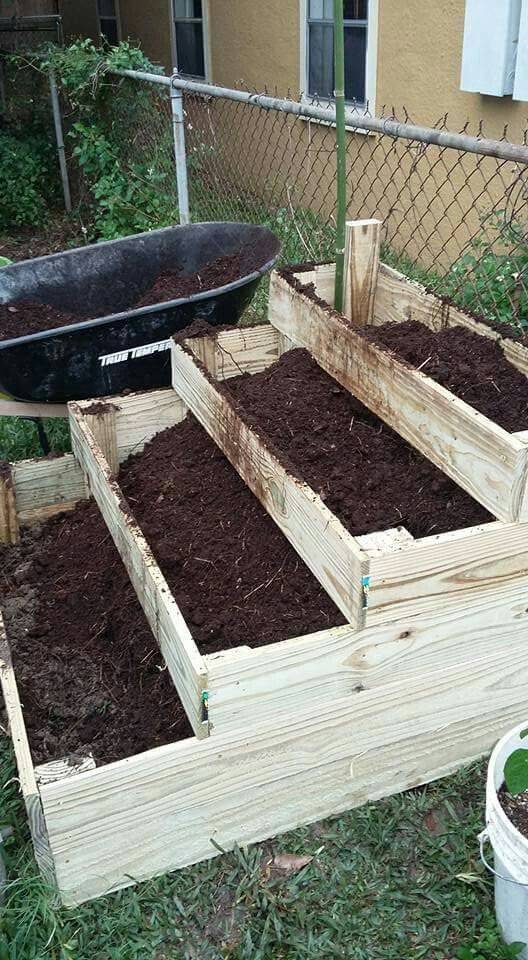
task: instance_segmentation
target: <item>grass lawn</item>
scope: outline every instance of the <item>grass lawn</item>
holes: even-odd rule
[[[482,824],[484,765],[475,765],[435,784],[356,809],[348,814],[293,831],[265,844],[235,852],[73,909],[56,911],[36,873],[9,746],[4,739],[1,752],[2,821],[15,825],[15,834],[6,844],[9,884],[0,921],[0,957],[21,960],[48,958],[83,960],[217,960],[228,957],[237,960],[291,960],[345,958],[352,960],[437,960],[456,957],[460,947],[488,941],[486,952],[473,956],[487,960],[508,956],[499,945],[492,920],[492,890],[478,862],[476,836]],[[278,851],[311,856],[314,860],[290,877],[273,876],[265,864]]]

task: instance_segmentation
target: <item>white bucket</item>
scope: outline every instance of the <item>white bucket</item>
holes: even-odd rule
[[[508,818],[501,807],[497,793],[504,781],[504,766],[507,759],[514,750],[520,747],[528,748],[528,739],[521,739],[520,733],[528,728],[528,720],[505,735],[499,742],[492,753],[489,764],[486,791],[486,828],[480,836],[481,857],[487,868],[495,876],[495,905],[497,921],[506,943],[522,942],[528,945],[528,840],[517,829]],[[489,840],[494,850],[494,870],[484,856],[484,844]],[[528,960],[528,946],[519,955],[519,960]]]

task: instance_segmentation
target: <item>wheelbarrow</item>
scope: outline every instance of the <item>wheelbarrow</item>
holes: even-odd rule
[[[280,252],[280,241],[266,227],[232,222],[213,222],[167,228],[4,266],[0,271],[0,304],[29,299],[45,303],[70,314],[93,317],[68,326],[0,341],[0,392],[15,400],[52,403],[116,394],[126,390],[142,390],[170,385],[170,337],[199,318],[213,325],[235,324],[253,296],[260,278],[271,269]],[[154,305],[133,308],[163,270],[179,270],[184,275],[194,275],[219,257],[240,254],[239,277],[224,286]]]

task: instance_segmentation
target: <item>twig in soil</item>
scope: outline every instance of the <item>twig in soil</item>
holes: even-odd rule
[[[251,595],[263,588],[267,589],[276,578],[282,571],[285,561],[284,561],[280,568],[266,583],[262,583],[256,587],[243,597],[244,601],[248,599]]]
[[[431,355],[416,368],[418,371],[422,369],[432,358],[432,355]]]

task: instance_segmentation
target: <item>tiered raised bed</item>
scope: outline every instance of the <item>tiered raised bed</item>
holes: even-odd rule
[[[70,406],[74,456],[15,465],[2,482],[0,526],[4,540],[15,541],[19,524],[45,517],[93,494],[124,562],[194,730],[196,737],[52,782],[34,770],[8,652],[3,656],[2,677],[22,782],[39,857],[55,877],[64,903],[76,903],[147,877],[212,856],[219,852],[433,779],[484,752],[504,729],[525,717],[527,708],[528,525],[496,521],[416,540],[402,527],[354,537],[308,485],[297,478],[280,451],[273,446],[219,381],[265,370],[290,345],[283,335],[302,344],[315,328],[311,306],[326,309],[311,297],[293,324],[277,317],[277,294],[295,305],[298,291],[283,277],[275,277],[271,319],[282,326],[231,331],[173,346],[173,389]],[[345,616],[347,625],[253,649],[250,644],[210,655],[201,654],[118,483],[118,464],[162,430],[181,421],[188,407],[217,443]],[[495,444],[489,447],[491,462],[468,481],[455,446],[448,470],[475,498],[498,516],[495,480],[510,494],[508,513],[524,499],[523,472],[513,483],[510,470],[523,464],[526,443],[513,437],[516,458],[505,466]],[[428,405],[426,385],[417,432],[433,436],[439,413]],[[466,436],[467,413],[463,409],[457,433],[452,399],[452,438]],[[325,313],[331,343],[337,343],[337,316]],[[315,357],[326,342],[322,325],[311,343]],[[374,382],[366,366],[363,380]]]

